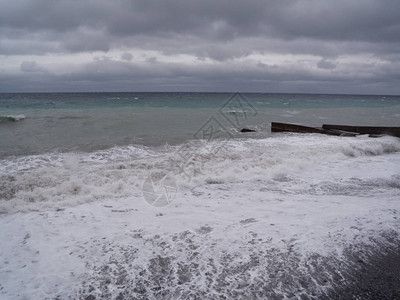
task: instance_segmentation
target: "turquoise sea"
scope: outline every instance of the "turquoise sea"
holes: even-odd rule
[[[258,133],[246,134],[247,138],[264,138],[270,136],[270,122],[289,122],[320,126],[324,123],[336,124],[400,126],[400,96],[286,94],[265,94],[245,93],[241,94],[223,93],[44,93],[42,94],[0,94],[0,158],[54,152],[70,152],[78,151],[89,152],[106,149],[117,146],[136,145],[153,146],[174,145],[200,138],[199,131],[203,132],[210,119],[217,120],[216,126],[229,133],[229,138],[244,138],[238,131],[242,128],[247,127],[256,129]]]

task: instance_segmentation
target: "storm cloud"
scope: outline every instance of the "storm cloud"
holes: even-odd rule
[[[361,93],[400,94],[400,2],[391,0],[328,1],[324,0],[239,1],[235,0],[208,1],[158,0],[113,1],[101,0],[67,1],[40,0],[0,0],[0,92],[41,91],[225,91],[278,92]]]

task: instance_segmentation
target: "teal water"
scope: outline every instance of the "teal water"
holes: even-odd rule
[[[218,108],[233,95],[230,93],[24,93],[4,94],[0,94],[0,111],[9,110],[40,109],[92,109],[126,107],[133,107],[142,108],[146,107],[157,108],[167,107],[172,108]],[[375,107],[395,105],[399,105],[400,100],[400,96],[358,95],[289,94],[267,94],[247,93],[249,94],[241,94],[253,104],[257,104],[258,108],[283,108],[288,106],[294,108],[328,108],[351,107]]]
[[[325,123],[334,123],[354,125],[400,126],[400,97],[394,96],[281,94],[246,94],[236,95],[228,93],[44,93],[42,94],[0,94],[0,157],[16,156],[56,152],[84,151],[89,152],[112,147],[130,145],[161,146],[167,144],[179,144],[200,137],[212,122],[215,130],[218,126],[228,133],[228,138],[263,138],[270,135],[270,121],[293,122],[314,125]],[[237,132],[244,127],[256,129],[257,133],[251,135],[244,135]]]

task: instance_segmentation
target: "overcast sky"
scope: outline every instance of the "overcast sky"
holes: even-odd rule
[[[48,0],[0,0],[0,92],[107,91],[206,91],[277,92],[400,94],[400,0],[280,0],[271,1],[251,0],[174,0],[70,0],[66,1]]]

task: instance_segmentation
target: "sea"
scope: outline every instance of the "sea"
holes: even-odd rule
[[[278,161],[286,159],[284,151],[273,152],[273,144],[286,139],[289,146],[298,143],[299,150],[311,137],[316,146],[307,148],[308,153],[298,152],[299,160],[306,159],[317,151],[337,152],[336,139],[317,135],[300,137],[296,134],[283,134],[271,133],[271,122],[282,122],[318,126],[329,124],[384,126],[400,126],[400,96],[362,95],[283,94],[231,93],[13,93],[0,95],[0,176],[11,176],[16,172],[23,172],[45,167],[59,167],[71,160],[81,164],[127,163],[134,160],[164,157],[163,163],[165,170],[177,168],[187,177],[185,165],[193,166],[193,158],[207,151],[209,158],[200,164],[221,159],[221,153],[240,151],[237,155],[245,160],[252,154],[252,142],[265,143],[265,156],[273,157]],[[398,138],[391,138],[389,145],[385,138],[371,139],[362,137],[354,140],[341,139],[344,148],[347,143],[355,143],[360,155],[366,155],[371,151],[376,154],[391,152],[397,153],[399,146]],[[19,193],[14,186],[12,196],[3,186],[3,197],[9,200]],[[326,143],[330,143],[335,140],[335,148],[330,149]],[[321,160],[327,159],[329,153],[321,153]],[[256,132],[241,133],[243,127]],[[160,171],[149,166],[146,172]],[[207,171],[203,169],[191,172],[201,174]],[[219,170],[210,170],[210,177]],[[248,150],[240,153],[244,146]],[[236,162],[232,161],[232,170]]]
[[[364,95],[240,93],[133,93],[24,93],[0,94],[0,275],[0,294],[11,299],[98,298],[121,299],[132,297],[136,299],[306,299],[322,297],[336,286],[350,292],[346,285],[361,265],[367,267],[368,258],[398,246],[400,227],[400,138],[391,136],[371,137],[364,135],[353,137],[271,132],[271,121],[316,126],[326,124],[384,126],[400,126],[400,96]],[[253,132],[241,132],[245,127]]]
[[[322,123],[381,126],[400,126],[400,96],[337,95],[287,94],[175,93],[47,93],[43,94],[0,94],[0,158],[7,159],[30,155],[41,155],[51,153],[82,152],[87,153],[119,147],[133,146],[137,147],[148,146],[152,147],[181,144],[200,138],[196,134],[213,116],[225,132],[229,132],[229,138],[244,139],[237,131],[248,126],[258,131],[244,138],[267,138],[274,137],[270,132],[270,122],[289,122],[321,127]]]

